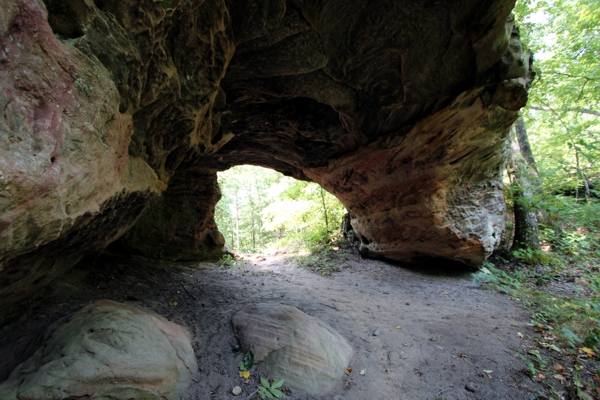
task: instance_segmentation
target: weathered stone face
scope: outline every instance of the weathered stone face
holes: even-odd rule
[[[508,18],[515,0],[466,0],[459,2],[404,1],[270,0],[70,0],[11,0],[0,11],[0,101],[4,115],[0,122],[0,297],[4,305],[30,293],[88,253],[101,250],[139,222],[120,243],[123,247],[155,257],[191,259],[217,256],[223,243],[212,218],[218,196],[215,173],[241,163],[270,167],[298,179],[313,180],[339,197],[351,212],[364,254],[403,261],[437,256],[477,266],[490,254],[501,228],[502,201],[499,172],[504,160],[504,136],[526,99],[524,85],[527,66]]]
[[[330,391],[343,375],[350,362],[354,352],[350,344],[334,329],[318,319],[302,312],[295,307],[279,304],[262,303],[248,306],[236,313],[232,319],[233,330],[241,346],[253,352],[254,360],[261,368],[272,376],[285,376],[286,386],[299,389],[313,395],[322,395]]]

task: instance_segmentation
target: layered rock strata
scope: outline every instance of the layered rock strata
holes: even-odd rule
[[[300,179],[316,181],[340,198],[352,214],[363,254],[402,261],[438,256],[477,267],[491,251],[499,236],[502,207],[499,172],[504,160],[503,144],[506,131],[526,101],[525,80],[529,59],[521,51],[509,17],[515,0],[466,0],[462,2],[334,0],[313,1],[303,0],[72,0],[12,0],[0,10],[0,101],[5,118],[0,119],[0,299],[4,310],[77,262],[86,253],[99,251],[128,231],[120,247],[157,258],[194,259],[217,256],[223,243],[212,216],[218,196],[214,173],[239,164],[264,165]]]

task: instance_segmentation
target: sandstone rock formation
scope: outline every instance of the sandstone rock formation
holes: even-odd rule
[[[242,347],[250,349],[253,353],[255,362],[260,363],[260,367],[275,379],[285,377],[286,386],[303,390],[310,394],[321,395],[329,391],[343,375],[353,355],[353,350],[349,343],[336,331],[319,320],[304,313],[294,307],[278,304],[269,304],[265,303],[248,306],[236,314],[232,320],[233,329]]]
[[[30,358],[16,368],[5,383],[0,386],[0,397],[7,400],[14,399],[98,398],[125,399],[177,399],[182,395],[192,374],[197,372],[197,364],[188,333],[181,327],[157,315],[149,313],[109,300],[101,300],[85,307],[71,316],[67,322],[58,328]]]
[[[0,306],[5,310],[77,262],[85,254],[101,250],[124,234],[120,248],[152,257],[179,260],[214,258],[219,256],[223,242],[212,217],[219,195],[215,173],[242,163],[272,168],[299,179],[316,181],[339,198],[351,212],[363,254],[402,261],[416,261],[423,257],[441,257],[476,267],[490,254],[499,237],[503,207],[500,178],[506,132],[526,100],[527,57],[520,53],[510,15],[515,0],[465,0],[460,2],[336,0],[37,0],[11,0],[0,9],[0,104],[5,118],[0,118]]]

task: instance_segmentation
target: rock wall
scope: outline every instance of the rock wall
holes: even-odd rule
[[[218,260],[223,254],[224,238],[214,221],[214,207],[221,198],[215,171],[195,173],[188,170],[183,173],[174,175],[170,181],[168,188],[162,197],[140,217],[134,228],[127,232],[118,243],[116,250],[133,252],[151,258],[175,261],[210,260]]]
[[[0,122],[0,306],[7,308],[77,262],[84,254],[100,250],[127,232],[144,213],[136,227],[120,242],[121,248],[155,257],[190,259],[217,256],[223,241],[213,222],[213,208],[219,197],[214,172],[240,164],[262,165],[301,179],[317,181],[341,199],[351,212],[364,254],[404,261],[426,256],[443,257],[478,267],[490,252],[499,234],[502,209],[499,172],[504,160],[503,142],[506,132],[526,99],[527,56],[523,55],[509,16],[515,0],[466,0],[461,2],[334,0],[72,0],[11,0],[0,9],[0,104],[4,116]]]
[[[428,257],[445,258],[478,268],[499,243],[504,223],[505,202],[502,192],[501,170],[505,157],[505,140],[520,105],[526,98],[525,87],[514,83],[506,83],[477,89],[463,93],[445,109],[419,122],[406,134],[388,136],[366,146],[354,153],[330,162],[327,166],[306,170],[307,175],[337,196],[348,209],[352,217],[351,223],[360,241],[360,250],[363,255],[380,257],[407,262],[416,262]]]
[[[0,297],[3,308],[22,299],[74,264],[87,252],[100,250],[131,227],[150,199],[158,196],[165,186],[150,167],[142,159],[130,155],[128,150],[134,126],[132,117],[119,111],[120,96],[111,76],[98,60],[88,57],[69,43],[57,39],[46,21],[47,16],[42,2],[17,0],[3,3],[0,19],[0,108],[3,114],[0,124]]]

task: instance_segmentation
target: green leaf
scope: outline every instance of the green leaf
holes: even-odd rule
[[[238,365],[239,366],[239,370],[241,371],[245,371],[246,370],[245,365],[243,361],[240,361]]]
[[[582,342],[582,340],[575,334],[570,330],[567,328],[563,327],[562,330],[562,331],[565,335],[569,341],[572,346],[576,343]]]
[[[258,389],[259,394],[263,399],[267,397],[269,398],[273,398],[273,395],[267,389],[262,386],[259,386]]]
[[[282,386],[284,382],[285,379],[280,379],[280,380],[273,382],[272,386],[271,384],[271,389],[276,389]]]
[[[277,398],[285,398],[286,396],[283,392],[278,389],[273,389],[272,387],[271,391],[275,396]]]
[[[260,378],[262,386],[268,389],[272,388],[271,387],[268,380],[266,378],[262,377]]]
[[[253,354],[251,351],[248,351],[245,356],[243,360],[245,370],[250,370],[253,366],[254,361]]]

